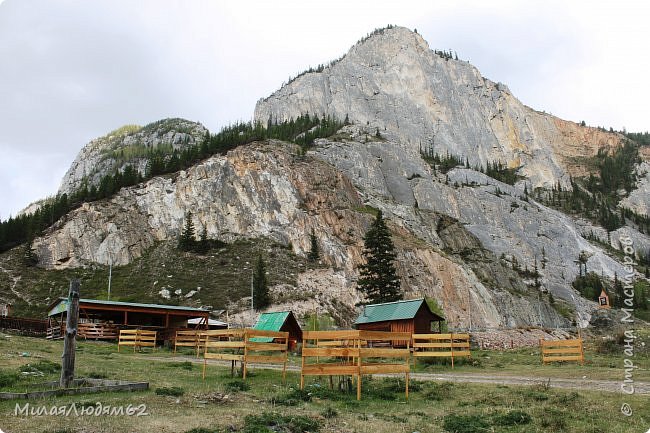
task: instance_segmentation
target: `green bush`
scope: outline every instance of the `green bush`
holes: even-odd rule
[[[443,428],[450,433],[485,433],[490,432],[490,425],[484,418],[477,415],[465,415],[449,414],[444,417],[443,422]]]
[[[241,380],[234,380],[236,381],[232,381],[225,384],[225,389],[228,391],[232,392],[247,391],[251,388],[249,384]]]
[[[20,378],[18,374],[14,372],[6,371],[0,371],[0,388],[9,387],[15,384],[19,379]]]
[[[182,396],[184,394],[184,390],[182,388],[178,387],[160,387],[155,390],[155,394],[158,395],[178,396]]]
[[[184,362],[177,363],[179,362],[174,362],[167,364],[167,367],[172,368],[177,368],[184,369],[189,371],[193,370],[194,366],[192,362],[188,361],[184,361]]]
[[[284,395],[275,396],[271,399],[271,403],[279,405],[288,406],[295,406],[299,404],[299,403],[311,401],[312,397],[312,393],[305,390],[293,389]]]
[[[513,410],[505,414],[501,414],[494,416],[493,423],[494,425],[505,426],[521,425],[530,423],[532,420],[531,416],[527,413],[523,411],[519,410]]]
[[[320,425],[318,421],[305,416],[285,416],[275,413],[267,413],[259,415],[248,415],[245,417],[244,426],[242,433],[313,433],[320,431]]]
[[[59,372],[61,369],[61,365],[57,363],[47,360],[40,360],[35,363],[30,363],[19,367],[19,371],[24,372],[31,372],[38,371],[44,374],[53,374]]]

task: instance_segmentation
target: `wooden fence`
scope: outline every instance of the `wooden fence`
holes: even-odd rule
[[[356,379],[357,389],[357,399],[361,400],[361,379],[362,375],[400,373],[405,373],[405,395],[408,400],[408,392],[410,369],[410,344],[411,334],[407,332],[387,332],[377,331],[347,330],[345,331],[303,331],[303,338],[301,376],[300,387],[304,390],[304,378],[311,375],[322,376],[349,375]],[[397,349],[390,346],[395,341],[405,342],[407,347]],[[309,361],[315,358],[316,362]],[[372,347],[376,345],[381,347]]]
[[[0,329],[11,331],[24,335],[37,336],[45,336],[47,332],[47,320],[30,318],[13,317],[9,316],[10,317],[0,317]]]
[[[157,335],[157,331],[153,331],[137,329],[123,329],[119,331],[118,352],[122,346],[133,346],[134,351],[143,347],[150,347],[155,350]]]
[[[546,340],[540,339],[540,345],[542,360],[543,364],[559,361],[576,361],[583,365],[584,365],[584,357],[583,340],[579,337],[578,339],[566,340]]]
[[[415,367],[416,359],[422,357],[447,357],[451,358],[452,369],[454,366],[454,358],[459,357],[471,357],[470,344],[470,338],[469,334],[413,334],[413,366]]]
[[[178,347],[190,347],[194,348],[196,352],[196,356],[198,357],[201,346],[200,336],[200,332],[204,332],[206,331],[194,330],[187,330],[176,330],[174,341],[174,354],[176,354]]]
[[[252,363],[259,364],[283,364],[282,378],[285,382],[288,356],[288,348],[289,332],[265,331],[246,328],[244,329],[230,329],[201,331],[199,335],[199,344],[203,345],[204,353],[203,376],[205,380],[206,367],[208,359],[225,360],[231,361],[231,374],[234,370],[235,362],[239,361],[242,366],[242,377],[246,379],[248,365]]]

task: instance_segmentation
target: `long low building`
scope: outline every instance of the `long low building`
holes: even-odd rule
[[[155,330],[159,331],[158,340],[168,340],[172,339],[177,329],[188,328],[188,321],[192,320],[192,328],[208,329],[210,311],[206,309],[182,306],[125,302],[90,299],[81,298],[79,302],[79,319],[78,334],[81,338],[104,339],[108,340],[116,339],[120,329],[137,328]],[[61,337],[64,333],[68,303],[68,298],[59,298],[48,307],[48,325],[47,338],[52,339]]]

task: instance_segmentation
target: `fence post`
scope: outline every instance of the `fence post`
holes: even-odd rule
[[[68,303],[66,323],[66,330],[64,340],[64,348],[62,356],[62,366],[60,380],[60,387],[67,388],[73,383],[75,363],[75,356],[76,336],[78,323],[79,309],[79,299],[80,283],[77,278],[71,281],[68,299]]]

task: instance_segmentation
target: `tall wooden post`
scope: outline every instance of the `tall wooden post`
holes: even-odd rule
[[[60,381],[60,387],[67,388],[71,386],[74,378],[75,356],[76,337],[77,331],[79,312],[79,294],[80,284],[78,278],[71,281],[68,299],[68,303],[66,323],[66,329],[64,339],[64,348],[62,358],[62,365]]]

